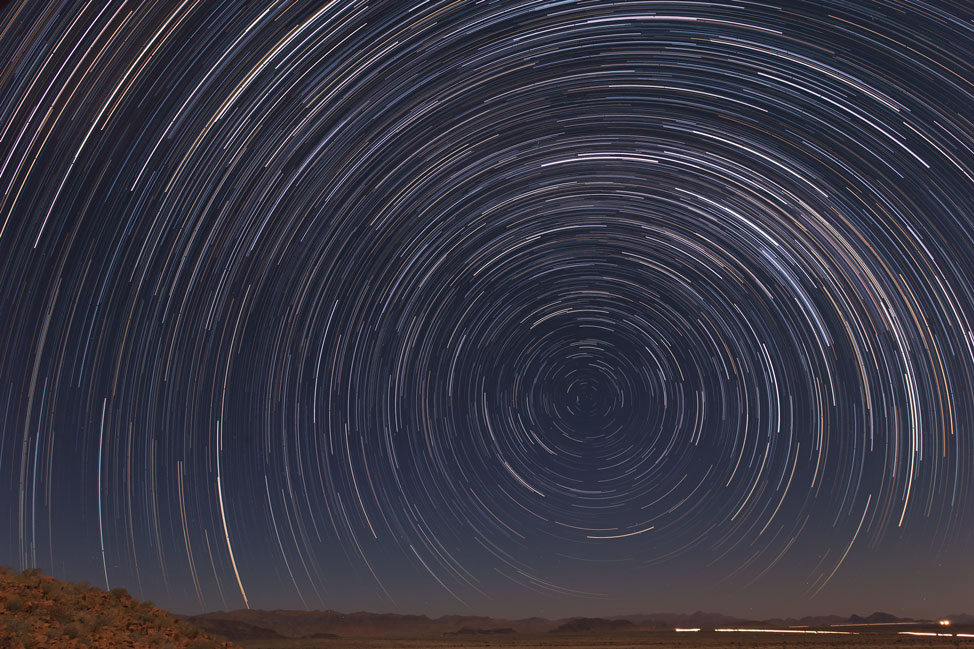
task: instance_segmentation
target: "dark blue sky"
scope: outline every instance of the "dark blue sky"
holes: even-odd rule
[[[974,517],[974,105],[971,7],[951,2],[447,2],[271,1],[95,2],[21,0],[0,9],[0,544],[0,563],[115,587],[181,611],[251,607],[556,616],[706,609],[755,616],[884,610],[928,617],[972,608]]]

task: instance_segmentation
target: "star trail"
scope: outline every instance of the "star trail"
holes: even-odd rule
[[[743,2],[232,0],[13,0],[0,16],[0,563],[116,587],[185,611],[251,606],[513,614],[711,609],[792,613],[874,602],[920,614],[969,605],[974,519],[974,13],[967,3],[906,1]]]

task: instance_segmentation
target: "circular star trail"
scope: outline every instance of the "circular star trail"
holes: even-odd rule
[[[0,17],[0,454],[0,561],[133,590],[186,609],[262,606],[504,611],[507,602],[569,607],[657,605],[666,588],[725,589],[744,602],[756,591],[825,598],[853,565],[875,556],[909,570],[918,555],[945,556],[974,537],[974,223],[974,100],[971,7],[950,2],[489,2],[297,1],[69,2],[23,0],[7,4]]]

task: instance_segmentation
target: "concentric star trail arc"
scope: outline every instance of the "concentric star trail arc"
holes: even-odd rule
[[[7,325],[0,335],[0,562],[127,588],[181,610],[244,606],[552,614],[707,606],[778,612],[787,606],[848,605],[872,583],[876,592],[898,593],[897,571],[915,581],[907,604],[934,609],[963,596],[963,578],[944,584],[937,575],[974,575],[965,547],[974,536],[974,253],[974,98],[972,8],[960,2],[645,2],[508,0],[465,2],[16,0],[0,9],[0,311]]]

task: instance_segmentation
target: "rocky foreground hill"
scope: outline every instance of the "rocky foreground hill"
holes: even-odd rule
[[[176,619],[166,611],[156,607],[150,602],[138,602],[123,589],[115,589],[109,592],[89,585],[63,582],[43,575],[37,569],[16,573],[0,565],[0,647],[7,649],[115,649],[121,647],[129,649],[232,649],[233,645],[209,636],[190,624]]]

